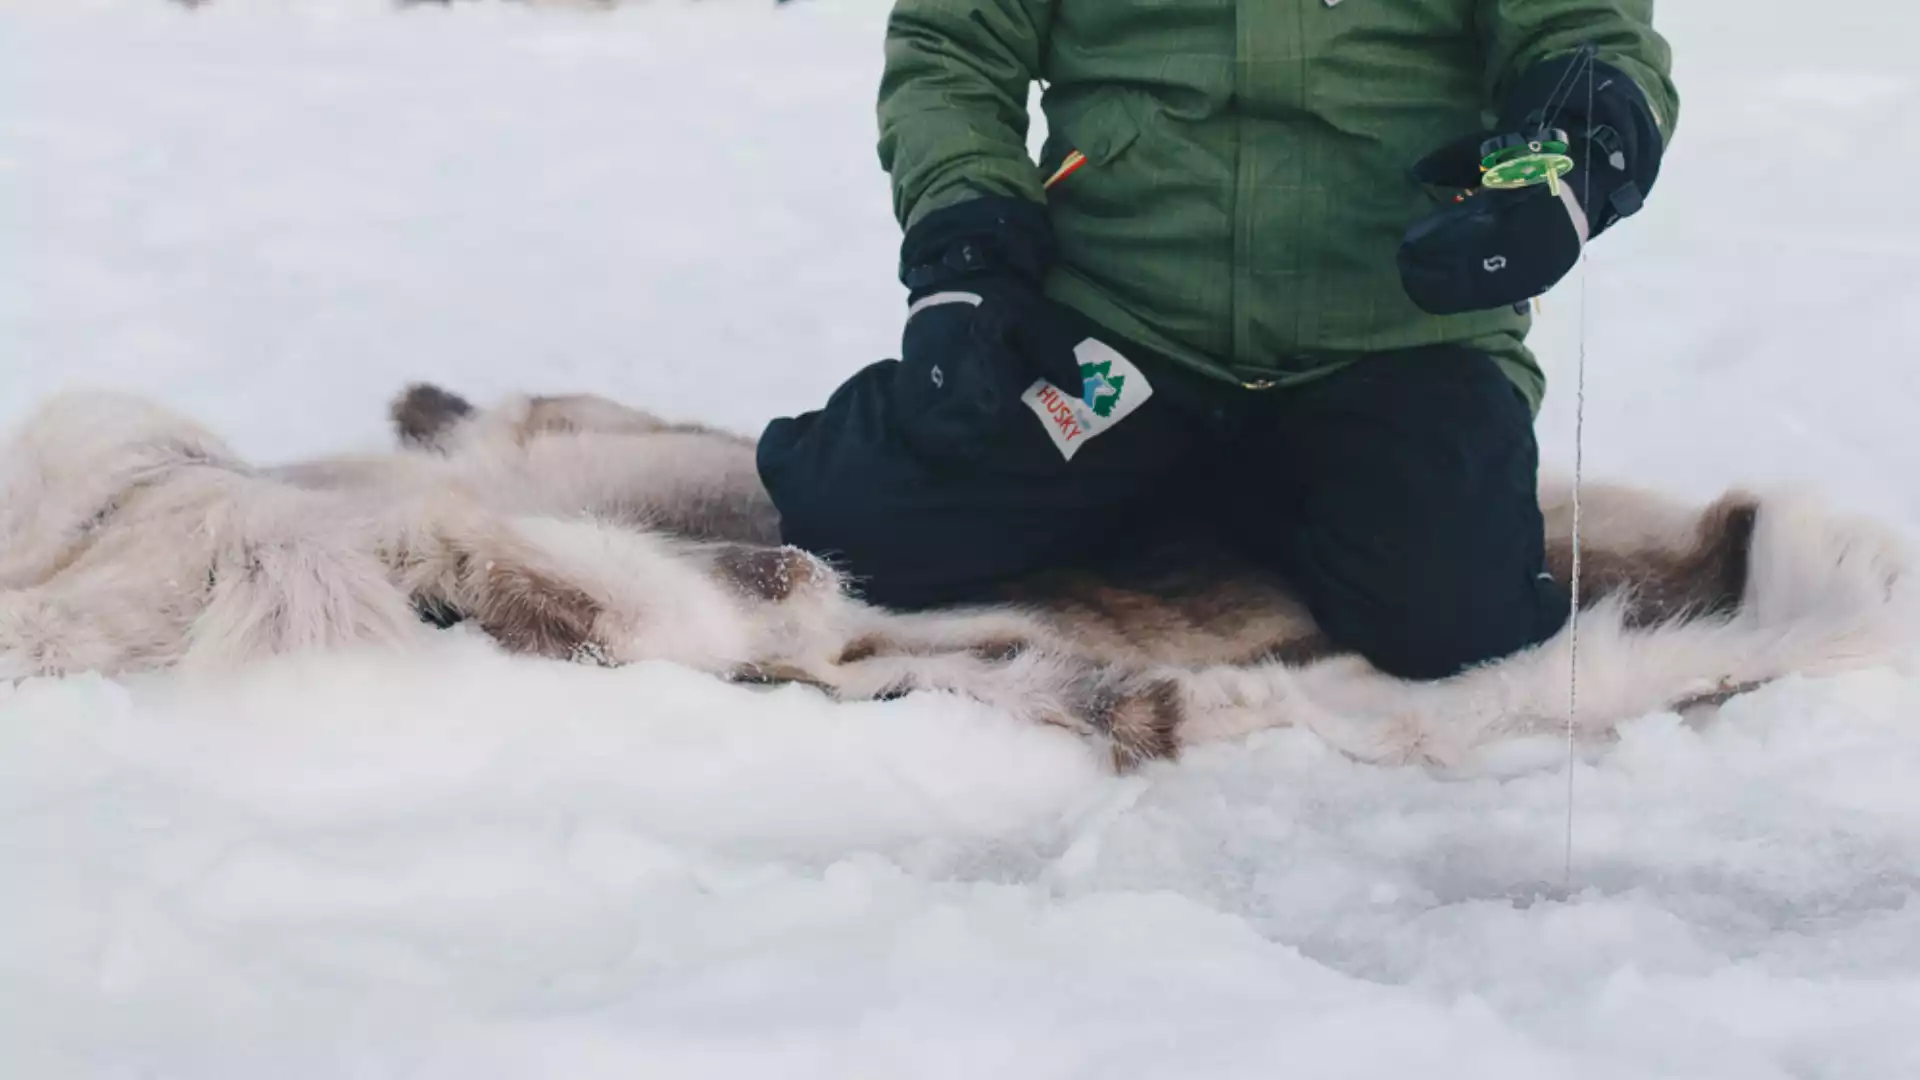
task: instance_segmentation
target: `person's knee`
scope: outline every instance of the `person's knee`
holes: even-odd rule
[[[1564,612],[1554,613],[1556,585],[1539,577],[1544,568],[1544,526],[1536,499],[1537,451],[1526,404],[1490,357],[1453,348],[1385,358],[1359,366],[1348,385],[1330,388],[1315,405],[1323,419],[1321,462],[1336,474],[1321,481],[1304,505],[1302,531],[1289,540],[1287,562],[1301,571],[1301,587],[1327,635],[1394,676],[1438,679],[1536,644],[1557,629]]]
[[[1534,502],[1518,497],[1493,500],[1454,499],[1436,507],[1447,513],[1390,515],[1388,519],[1325,525],[1303,532],[1304,589],[1310,607],[1331,641],[1359,652],[1384,672],[1402,678],[1425,680],[1444,678],[1535,645],[1557,631],[1565,615],[1565,592],[1545,573],[1544,528]]]
[[[1032,560],[1032,541],[1007,525],[1006,512],[982,495],[987,479],[936,469],[891,441],[878,414],[830,404],[827,411],[772,423],[761,436],[756,460],[760,476],[779,516],[782,541],[827,559],[862,600],[891,609],[914,610],[975,599],[995,583],[1025,569]]]
[[[858,476],[850,466],[858,461],[838,446],[823,446],[820,434],[812,430],[819,421],[819,414],[775,420],[767,426],[756,446],[756,467],[762,484],[779,517],[782,541],[816,552],[837,548],[842,533],[858,534],[879,490],[869,477]]]
[[[1377,583],[1365,594],[1342,590],[1320,598],[1317,614],[1329,639],[1362,655],[1383,672],[1404,679],[1429,680],[1445,678],[1536,645],[1557,631],[1565,616],[1564,600],[1552,581],[1528,577],[1519,567],[1497,577],[1436,567],[1419,580]]]
[[[823,446],[822,433],[811,431],[817,415],[773,421],[763,434],[757,449],[757,468],[778,516],[781,541],[828,559],[866,599],[890,606],[905,606],[913,591],[910,585],[895,586],[903,561],[892,548],[899,533],[898,508],[888,505],[895,486],[873,472],[884,463],[876,455],[857,453],[843,441]]]

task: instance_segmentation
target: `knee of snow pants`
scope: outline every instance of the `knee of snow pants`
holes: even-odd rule
[[[1448,346],[1394,353],[1363,360],[1310,386],[1248,435],[1257,442],[1237,458],[1288,472],[1277,496],[1243,518],[1237,529],[1245,546],[1291,580],[1332,642],[1359,652],[1388,674],[1414,679],[1437,679],[1537,644],[1558,631],[1566,616],[1566,593],[1546,575],[1543,520],[1537,493],[1538,456],[1531,411],[1493,360],[1475,351]],[[1236,485],[1241,491],[1261,490],[1244,472]]]
[[[891,608],[914,609],[987,598],[1001,585],[1032,572],[1095,560],[1139,533],[1138,520],[1157,506],[1155,495],[1194,438],[1184,414],[1157,395],[1066,457],[1048,433],[1049,420],[1018,404],[1003,417],[982,419],[992,429],[954,443],[950,454],[913,435],[912,395],[896,394],[894,384],[908,369],[891,360],[869,365],[839,387],[821,410],[771,422],[758,441],[759,474],[781,516],[783,540],[832,560],[866,600]]]

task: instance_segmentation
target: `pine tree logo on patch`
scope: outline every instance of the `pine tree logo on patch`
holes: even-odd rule
[[[1083,382],[1083,401],[1098,417],[1105,418],[1109,417],[1119,402],[1127,380],[1125,375],[1113,375],[1111,362],[1088,363],[1083,361],[1080,365],[1080,372]]]
[[[1083,385],[1080,397],[1074,397],[1044,379],[1031,384],[1023,398],[1064,458],[1071,460],[1081,445],[1112,427],[1151,397],[1153,389],[1138,368],[1111,347],[1089,338],[1074,348]]]

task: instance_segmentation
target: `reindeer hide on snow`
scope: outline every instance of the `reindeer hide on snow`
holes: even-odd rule
[[[949,691],[1082,734],[1106,748],[1118,768],[1176,756],[1182,747],[1279,726],[1303,726],[1364,761],[1456,764],[1502,738],[1560,729],[1566,718],[1575,629],[1527,652],[1436,683],[1405,683],[1329,646],[1284,584],[1218,552],[1161,553],[1158,572],[1042,576],[966,609],[900,615],[860,603],[829,564],[778,543],[778,518],[759,485],[749,440],[697,425],[676,424],[595,396],[519,397],[482,411],[446,390],[412,386],[393,406],[399,450],[260,468],[242,461],[202,427],[140,399],[103,393],[51,399],[13,433],[0,455],[0,678],[221,666],[302,648],[413,647],[448,622],[469,622],[508,651],[592,664],[664,659],[737,680],[805,682],[846,700]],[[1903,659],[1911,628],[1905,554],[1892,534],[1793,496],[1733,494],[1701,509],[1628,487],[1595,485],[1583,492],[1583,581],[1590,603],[1578,622],[1579,734],[1602,739],[1619,723],[1657,710],[1704,706],[1785,675],[1830,673]],[[1571,492],[1552,480],[1543,486],[1553,573],[1571,572]]]

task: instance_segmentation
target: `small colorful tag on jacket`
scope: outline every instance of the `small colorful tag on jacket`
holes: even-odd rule
[[[1089,338],[1074,348],[1084,388],[1078,399],[1045,380],[1037,380],[1022,396],[1064,458],[1070,461],[1083,444],[1114,426],[1152,397],[1152,388],[1138,368],[1113,348]]]
[[[1065,158],[1060,166],[1043,185],[1043,190],[1050,190],[1062,181],[1087,164],[1088,159],[1082,152],[1076,149],[1071,151]]]

